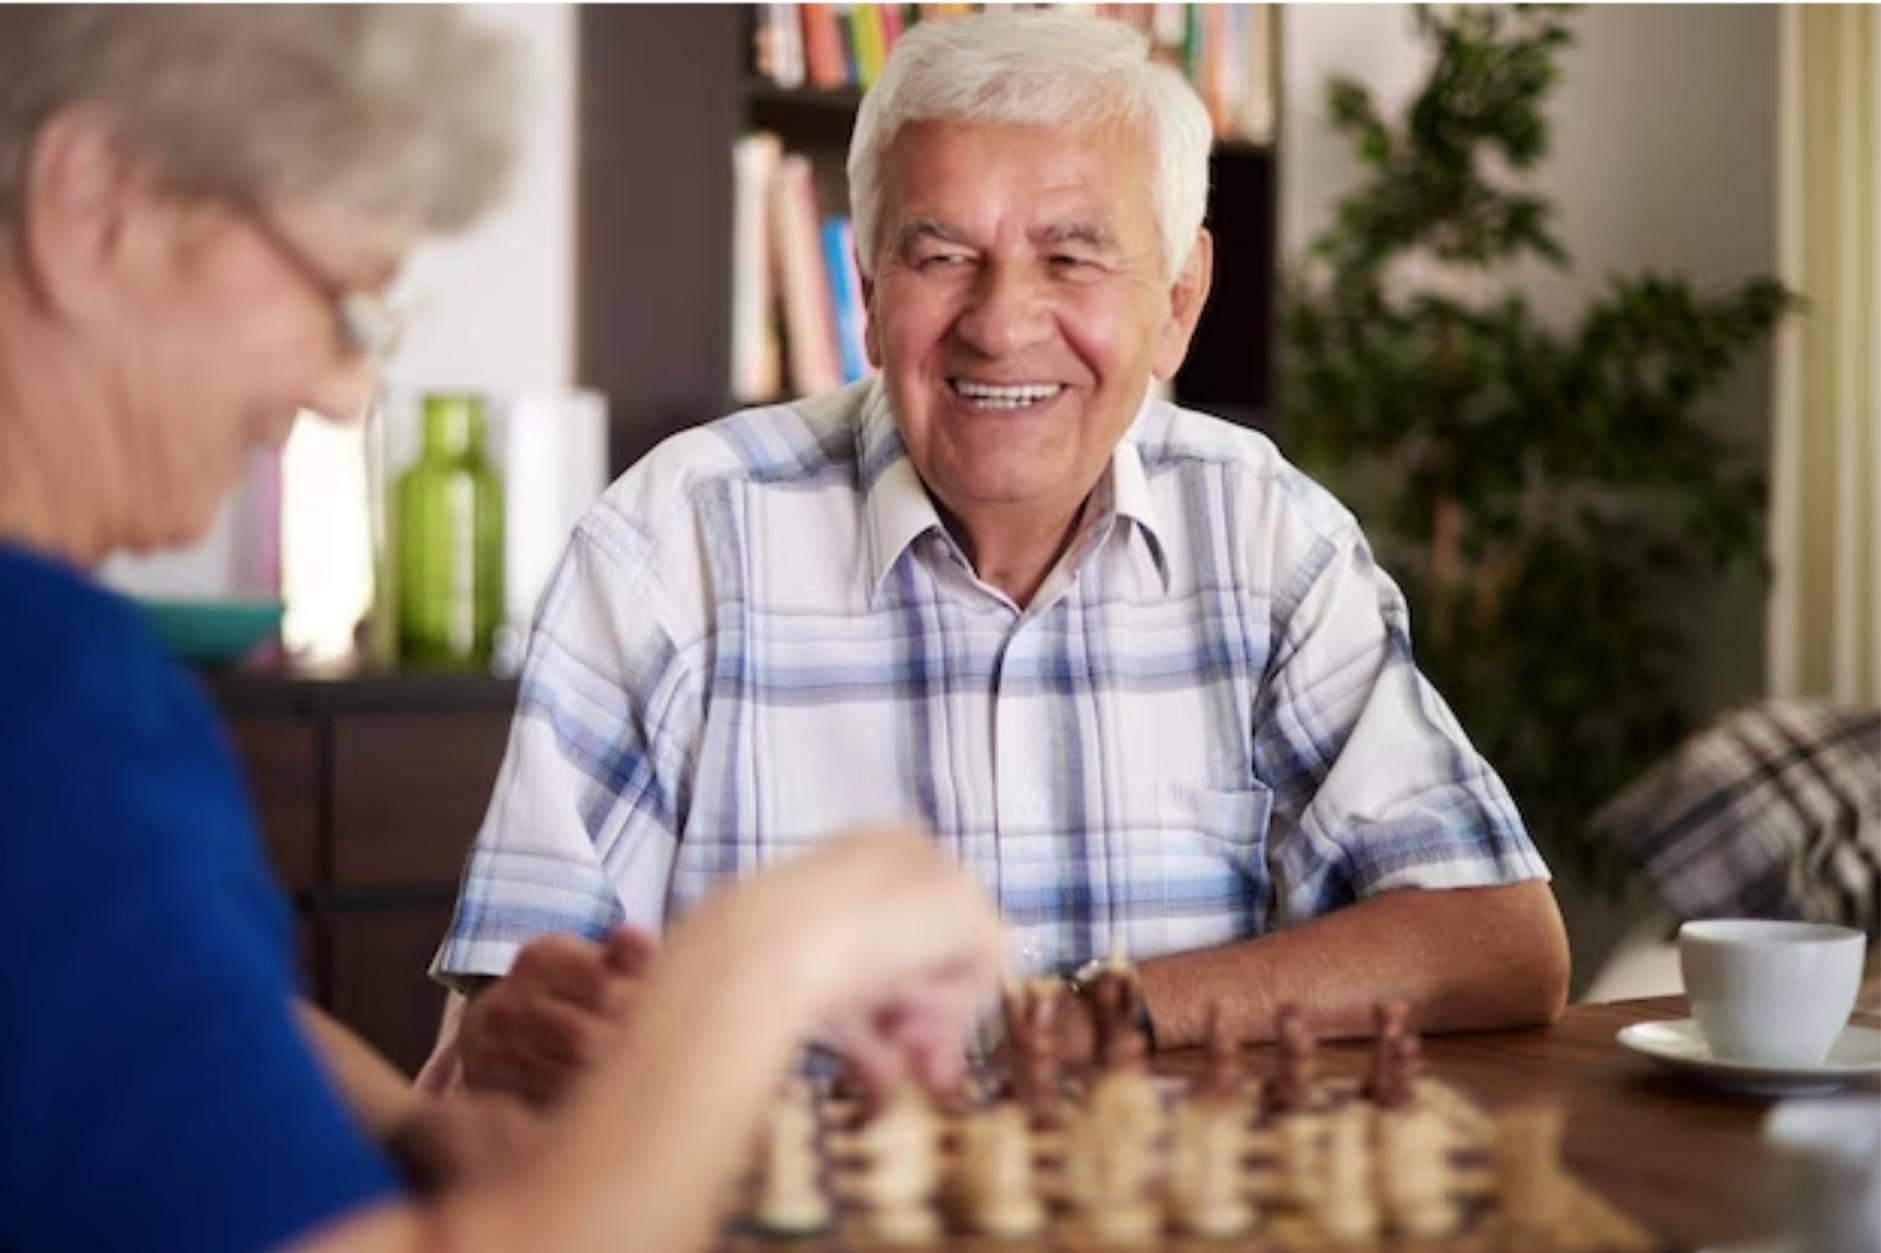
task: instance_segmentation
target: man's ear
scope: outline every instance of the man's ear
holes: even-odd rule
[[[56,112],[38,131],[27,154],[19,228],[27,277],[55,316],[81,321],[114,305],[129,233],[130,210],[136,197],[149,194],[148,178],[124,152],[98,109],[78,107]]]
[[[870,365],[879,370],[884,365],[873,296],[875,285],[871,278],[861,278],[864,312],[864,343],[866,355]]]
[[[1195,241],[1170,288],[1170,314],[1158,331],[1152,369],[1157,379],[1171,379],[1183,363],[1212,284],[1212,236],[1206,228],[1198,229]]]

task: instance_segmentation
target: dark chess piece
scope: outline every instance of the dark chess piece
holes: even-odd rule
[[[1146,1063],[1147,1043],[1138,1025],[1143,1015],[1141,986],[1134,972],[1125,967],[1114,967],[1099,972],[1090,980],[1088,998],[1094,1029],[1094,1055],[1099,1069],[1107,1073],[1141,1069]]]
[[[1003,999],[1011,1072],[1011,1096],[1035,1119],[1051,1116],[1059,1100],[1061,1067],[1056,1022],[1060,991],[1056,980],[1036,979],[1017,989],[1009,989]]]
[[[1418,1037],[1408,1028],[1408,1006],[1404,1001],[1396,1000],[1377,1005],[1374,1010],[1375,1030],[1371,1073],[1364,1086],[1363,1094],[1382,1107],[1399,1109],[1411,1101],[1415,1080],[1422,1074],[1421,1046]]]
[[[1199,1100],[1230,1103],[1240,1099],[1244,1083],[1244,1070],[1241,1054],[1241,1039],[1233,1030],[1219,1001],[1211,1004],[1208,1033],[1205,1045],[1205,1066],[1194,1092]]]
[[[1317,1041],[1298,1006],[1290,1002],[1279,1007],[1276,1023],[1278,1054],[1277,1073],[1273,1089],[1275,1107],[1283,1113],[1309,1108],[1314,1099],[1317,1058]]]

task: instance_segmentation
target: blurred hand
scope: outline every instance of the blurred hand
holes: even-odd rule
[[[656,950],[656,942],[644,931],[618,927],[600,945],[572,935],[545,936],[524,947],[508,975],[473,998],[464,1012],[459,1044],[465,1083],[473,1091],[510,1094],[538,1106],[550,1104],[563,1094],[572,1080],[610,1050],[627,1019],[643,973]]]
[[[977,882],[943,853],[916,827],[859,828],[729,894],[700,914],[743,912],[734,929],[757,933],[759,944],[768,930],[791,964],[781,976],[796,983],[824,1037],[852,1058],[870,1082],[884,1087],[905,1079],[944,1089],[957,1081],[965,1066],[964,1038],[995,985],[1002,950],[999,917]]]
[[[542,1136],[544,1125],[539,1115],[522,1102],[505,1094],[458,1093],[424,1100],[391,1132],[385,1147],[410,1186],[423,1195],[496,1174],[532,1151]]]

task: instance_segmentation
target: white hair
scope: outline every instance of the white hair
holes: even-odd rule
[[[39,128],[62,107],[103,105],[121,142],[184,192],[331,206],[377,216],[411,218],[426,229],[453,230],[478,216],[498,195],[511,159],[514,100],[521,67],[506,39],[445,6],[349,5],[0,5],[0,229],[19,214],[28,153]]]
[[[1150,190],[1166,279],[1173,279],[1188,256],[1206,214],[1211,123],[1204,104],[1176,69],[1151,59],[1148,37],[1121,23],[1069,11],[1006,11],[919,23],[897,42],[882,74],[861,103],[847,161],[853,227],[861,273],[872,276],[880,245],[883,170],[887,154],[902,128],[914,122],[938,120],[978,125],[1018,125],[1073,132],[1115,124],[1132,127],[1144,138],[1152,180]]]

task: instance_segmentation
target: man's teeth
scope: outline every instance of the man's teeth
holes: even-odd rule
[[[991,385],[956,379],[952,384],[957,394],[981,408],[1001,408],[1016,409],[1053,398],[1062,390],[1062,384],[1044,383],[1009,385]]]

